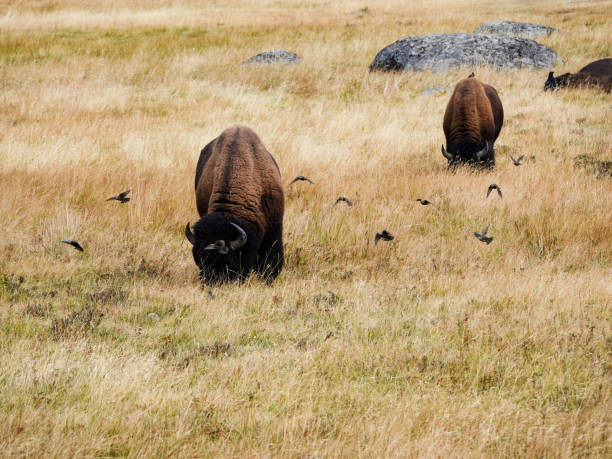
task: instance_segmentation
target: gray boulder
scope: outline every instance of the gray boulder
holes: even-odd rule
[[[520,68],[524,67],[538,69],[554,67],[555,62],[559,57],[555,51],[532,40],[504,35],[457,33],[455,34],[437,34],[410,36],[399,40],[381,50],[376,56],[370,66],[370,71],[376,70],[391,71],[416,71],[431,70],[435,72],[445,72],[452,68],[459,67],[492,66],[498,69]]]
[[[474,33],[480,33],[503,34],[526,38],[533,38],[558,32],[560,31],[551,27],[534,24],[511,21],[492,21],[484,24],[475,29]]]
[[[245,64],[259,63],[260,64],[292,64],[300,62],[301,58],[295,53],[284,50],[271,50],[256,55],[243,62]]]

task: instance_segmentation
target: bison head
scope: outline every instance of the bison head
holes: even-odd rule
[[[195,224],[193,233],[188,222],[184,232],[192,247],[193,257],[200,270],[201,282],[216,283],[243,278],[250,269],[249,257],[244,255],[248,239],[247,233],[240,224],[227,217],[213,214],[208,214]]]
[[[486,140],[484,148],[469,154],[464,153],[458,150],[452,151],[450,147],[448,152],[443,145],[441,151],[443,155],[448,161],[448,166],[451,167],[461,163],[480,164],[491,168],[494,164],[494,157],[493,144]]]

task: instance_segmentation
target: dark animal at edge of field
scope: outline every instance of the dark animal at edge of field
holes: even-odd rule
[[[443,127],[446,139],[446,148],[442,146],[442,154],[448,161],[449,167],[461,163],[467,163],[487,167],[495,166],[494,149],[494,143],[502,128],[504,115],[503,107],[496,90],[492,86],[482,83],[476,77],[461,79],[456,86],[446,108],[444,116]]]
[[[556,89],[566,87],[574,88],[587,87],[599,87],[609,94],[612,90],[612,58],[606,58],[592,62],[581,69],[576,73],[566,73],[556,77],[550,72],[544,86],[544,90],[551,89]]]
[[[282,232],[284,209],[284,195],[278,165],[254,131],[244,126],[234,126],[225,130],[202,149],[197,165],[195,181],[196,207],[201,218],[193,227],[193,234],[188,223],[184,233],[193,246],[193,257],[200,270],[200,277],[203,283],[215,283],[246,278],[252,270],[267,280],[272,280],[280,273],[284,262]]]

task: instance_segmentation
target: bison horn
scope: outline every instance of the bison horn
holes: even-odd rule
[[[485,142],[485,147],[481,150],[476,153],[476,156],[477,160],[481,161],[486,158],[490,151],[490,142],[488,141]]]
[[[234,223],[229,223],[233,226],[238,230],[240,234],[238,238],[232,241],[230,241],[230,246],[232,250],[236,250],[240,248],[246,244],[247,240],[247,236],[245,232],[241,227]]]
[[[187,223],[186,227],[185,228],[185,235],[189,242],[193,245],[195,244],[195,237],[190,228],[190,223]]]
[[[449,161],[452,161],[456,158],[451,153],[447,152],[443,145],[441,147],[441,151],[444,157]]]

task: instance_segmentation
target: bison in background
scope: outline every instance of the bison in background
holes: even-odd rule
[[[574,74],[570,73],[566,73],[554,78],[554,72],[550,72],[544,86],[544,90],[552,90],[564,87],[576,88],[585,87],[600,87],[606,92],[612,92],[612,58],[605,58],[593,62],[585,66],[578,72]]]
[[[482,83],[477,79],[473,77],[460,80],[457,84],[446,108],[443,124],[446,141],[446,148],[442,146],[442,154],[448,161],[449,167],[462,163],[466,163],[486,167],[493,167],[495,162],[493,145],[502,128],[504,114],[502,104],[496,91],[492,86]]]
[[[225,130],[202,150],[197,164],[195,182],[196,205],[201,218],[193,227],[193,234],[188,223],[184,233],[193,246],[192,250],[194,259],[199,268],[202,282],[214,283],[245,278],[253,271],[270,281],[278,275],[283,265],[282,227],[284,210],[284,197],[278,165],[254,131],[244,126],[234,126]]]

